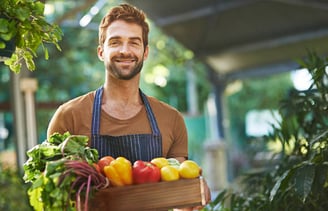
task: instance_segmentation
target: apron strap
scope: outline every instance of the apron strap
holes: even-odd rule
[[[91,127],[91,135],[99,134],[100,130],[100,121],[101,107],[101,103],[103,91],[103,85],[96,90],[93,106],[93,111]]]

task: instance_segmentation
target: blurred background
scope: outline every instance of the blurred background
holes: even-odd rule
[[[26,159],[26,151],[32,146],[45,140],[47,126],[54,112],[61,103],[99,87],[104,81],[104,66],[97,58],[96,51],[98,40],[98,23],[111,6],[124,2],[133,4],[144,10],[148,16],[150,25],[150,55],[144,66],[142,73],[141,87],[144,92],[170,104],[183,113],[187,125],[189,140],[189,158],[199,163],[202,167],[212,190],[216,191],[226,187],[247,170],[260,166],[263,160],[267,159],[271,151],[279,150],[279,146],[267,145],[261,140],[279,120],[279,100],[287,96],[291,90],[305,90],[309,88],[311,79],[306,70],[299,69],[298,60],[307,56],[307,50],[314,50],[322,55],[328,55],[328,3],[323,1],[310,1],[276,0],[269,1],[241,0],[226,1],[220,0],[165,1],[153,0],[138,1],[100,0],[45,0],[45,15],[49,22],[58,24],[63,32],[63,39],[60,43],[61,52],[49,44],[49,61],[40,56],[36,60],[36,70],[32,72],[23,68],[19,74],[12,73],[6,65],[0,64],[0,158],[3,165],[21,169]],[[27,91],[21,88],[21,84],[26,78],[27,84],[32,85],[32,108],[27,105]],[[27,117],[30,111],[35,112],[35,117]],[[30,133],[34,138],[28,139]]]

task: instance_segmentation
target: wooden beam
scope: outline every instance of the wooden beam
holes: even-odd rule
[[[54,101],[50,102],[37,102],[36,105],[36,109],[52,110],[53,108],[54,110],[56,109],[62,104],[64,103],[62,102],[57,102]],[[10,111],[12,110],[11,105],[9,102],[0,102],[0,111]]]

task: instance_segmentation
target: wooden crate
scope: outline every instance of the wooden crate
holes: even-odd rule
[[[121,187],[115,187],[102,190],[96,193],[90,202],[89,210],[110,211],[134,211],[167,210],[173,208],[191,207],[205,204],[205,197],[202,184],[204,179],[198,178],[196,179],[181,179],[177,181],[166,182],[162,182],[147,184],[133,185]]]

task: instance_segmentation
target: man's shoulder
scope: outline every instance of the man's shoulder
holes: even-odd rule
[[[167,103],[156,98],[151,96],[147,96],[147,97],[152,108],[153,109],[157,109],[155,110],[159,109],[163,111],[164,110],[170,111],[175,113],[176,112],[180,113],[179,112],[176,108],[172,106]]]
[[[94,91],[91,91],[87,93],[71,99],[68,101],[64,103],[60,106],[60,109],[68,111],[76,110],[85,109],[91,105],[93,105],[94,93]]]

